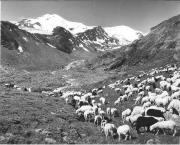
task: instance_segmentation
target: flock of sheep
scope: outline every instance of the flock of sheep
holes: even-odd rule
[[[180,115],[179,117],[180,109],[180,69],[175,65],[166,65],[165,67],[155,68],[148,72],[143,72],[137,76],[133,76],[124,80],[117,80],[116,82],[97,88],[95,88],[88,92],[78,91],[69,91],[63,92],[58,88],[51,92],[42,91],[46,94],[51,95],[60,94],[67,104],[71,104],[76,110],[76,113],[79,118],[84,120],[88,122],[92,122],[98,127],[100,127],[101,132],[105,134],[106,138],[109,136],[115,137],[118,136],[120,141],[124,135],[125,140],[131,139],[132,135],[132,130],[135,129],[139,135],[142,130],[156,134],[162,133],[166,134],[168,130],[172,130],[173,136],[175,136],[180,126],[180,121],[179,123]],[[107,88],[117,93],[119,97],[115,100],[113,106],[111,107],[108,106],[110,103],[106,97],[102,95]],[[131,108],[127,108],[121,112],[117,107],[130,100],[133,100],[134,104]],[[123,124],[118,127],[112,123],[112,119],[121,116]],[[6,87],[13,87],[18,89],[17,85],[10,84],[6,84]],[[27,91],[31,92],[31,88],[27,88],[23,91]]]
[[[107,139],[108,136],[116,137],[117,135],[120,141],[124,135],[125,140],[132,138],[132,131],[134,127],[138,134],[141,133],[142,129],[145,131],[150,132],[157,134],[161,132],[166,134],[170,129],[174,137],[177,133],[177,129],[180,125],[179,119],[180,107],[180,69],[178,69],[176,65],[168,65],[157,69],[153,69],[149,72],[145,73],[146,72],[141,73],[140,75],[131,77],[124,80],[119,80],[109,85],[105,85],[99,88],[95,88],[88,92],[72,91],[63,92],[62,98],[66,101],[67,104],[71,104],[76,110],[78,117],[83,119],[88,122],[92,122],[93,121],[96,126],[100,126],[101,132],[105,132],[104,133]],[[109,103],[106,98],[101,95],[106,88],[116,91],[120,96],[114,101],[113,107],[106,107]],[[126,101],[130,100],[130,99],[134,101],[134,105],[130,108],[128,108],[121,112],[121,111],[116,108],[121,105]],[[113,119],[118,116],[122,116],[122,121],[124,124],[117,127],[112,122]],[[166,76],[161,75],[165,74]]]

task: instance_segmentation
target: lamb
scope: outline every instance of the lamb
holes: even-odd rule
[[[128,117],[131,113],[131,110],[129,108],[125,110],[122,112],[122,116],[123,124],[127,115]]]
[[[160,133],[159,132],[159,129],[162,129],[165,135],[165,129],[169,129],[173,131],[173,136],[175,136],[176,132],[177,132],[175,128],[176,127],[176,123],[172,120],[166,120],[168,121],[164,121],[158,122],[150,126],[150,131],[153,131],[154,129],[158,129],[157,133],[156,134]]]
[[[138,134],[140,133],[139,128],[143,127],[147,127],[147,131],[151,130],[150,129],[150,126],[158,122],[158,120],[153,117],[147,117],[143,116],[145,117],[141,116],[137,119],[136,124],[136,130]]]
[[[108,135],[109,136],[110,134],[113,138],[117,133],[117,130],[114,124],[108,123],[106,123],[102,128],[102,132],[104,132],[107,140]]]
[[[128,138],[128,135],[130,139],[131,138],[130,131],[131,130],[129,125],[122,125],[123,126],[119,126],[117,129],[117,133],[119,137],[119,142],[121,139],[121,135],[125,135],[125,140],[129,139]]]

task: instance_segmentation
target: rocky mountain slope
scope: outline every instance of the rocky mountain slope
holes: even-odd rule
[[[98,62],[99,60],[99,64],[100,64],[104,66],[109,70],[118,68],[124,66],[128,66],[139,65],[149,63],[161,63],[175,61],[175,57],[177,53],[176,49],[179,48],[180,44],[180,15],[178,15],[166,20],[154,27],[152,27],[150,33],[138,40],[137,40],[130,44],[121,48],[121,50],[117,50],[110,52],[106,53],[106,52],[102,55],[100,59],[93,61]],[[112,56],[113,54],[113,59],[109,60],[111,61],[106,62],[107,58]]]
[[[64,52],[72,50],[72,44],[69,44],[69,41],[60,40],[65,44],[60,43],[56,43],[58,47],[57,48],[50,44],[48,40],[43,36],[40,37],[39,35],[29,33],[29,32],[19,29],[17,26],[9,22],[6,22],[2,21],[1,24],[1,64],[4,65],[8,65],[19,68],[37,69],[55,68],[57,67],[61,68],[64,64],[67,64],[70,59],[71,59],[69,55]],[[54,37],[56,36],[52,36],[52,38]]]

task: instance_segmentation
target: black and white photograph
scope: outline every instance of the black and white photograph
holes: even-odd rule
[[[0,0],[0,11],[1,31],[0,40],[1,44],[0,51],[0,144],[180,144],[180,0]]]

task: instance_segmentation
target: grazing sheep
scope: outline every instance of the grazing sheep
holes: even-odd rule
[[[107,140],[108,135],[109,136],[110,134],[113,138],[117,133],[117,130],[114,124],[108,123],[106,123],[102,129],[102,132],[104,132]]]
[[[97,115],[94,117],[94,123],[96,126],[101,125],[102,117],[103,116]]]
[[[120,104],[121,100],[121,98],[118,98],[114,103],[115,106]]]
[[[141,96],[137,96],[136,99],[132,99],[136,101],[135,102],[134,104],[139,104],[142,97]]]
[[[149,108],[151,109],[148,108],[145,112],[145,116],[152,116],[157,117],[161,117],[165,119],[164,114],[165,113],[160,110],[156,109],[153,109]]]
[[[117,129],[117,133],[119,137],[119,142],[121,139],[121,135],[125,135],[125,141],[126,139],[127,141],[128,137],[131,138],[130,131],[131,130],[129,125],[121,125],[123,126],[119,126]]]
[[[98,111],[99,115],[101,115],[104,120],[105,115],[105,111],[101,110]],[[99,109],[101,109],[100,107]]]
[[[142,98],[141,103],[141,104],[145,104],[144,103],[149,101],[150,98],[147,96],[146,96]]]
[[[111,116],[111,108],[109,107],[107,107],[106,110],[107,115]]]
[[[157,94],[161,94],[162,92],[163,91],[159,88],[155,88],[155,93]]]
[[[120,116],[119,115],[118,110],[115,108],[111,108],[111,114],[113,118],[116,117]]]
[[[100,97],[102,98],[99,98],[99,100],[102,104],[106,105],[104,104],[107,104],[107,102],[105,98],[104,97]]]
[[[92,116],[93,118],[94,112],[93,110],[86,110],[84,113],[84,117],[85,121],[89,122],[87,121],[89,121],[90,123]]]
[[[150,131],[150,126],[158,122],[158,120],[153,117],[147,117],[143,116],[145,117],[141,116],[137,119],[136,124],[136,130],[138,134],[140,133],[139,129],[142,127],[147,127],[147,131]]]
[[[166,120],[168,121],[164,121],[158,122],[150,126],[150,131],[153,131],[154,129],[158,129],[158,131],[155,133],[158,134],[159,132],[159,129],[162,129],[164,133],[164,136],[166,134],[165,131],[165,129],[169,129],[173,131],[173,136],[175,136],[176,132],[177,132],[175,128],[176,127],[176,123],[172,120]]]
[[[180,97],[180,91],[176,92],[174,92],[171,96],[172,99],[179,99]]]
[[[133,115],[142,114],[144,113],[144,108],[141,106],[135,106],[133,109],[132,114],[131,112],[132,117]]]
[[[167,108],[167,110],[171,110],[169,109],[174,108],[180,113],[180,100],[176,99],[173,99],[169,104]]]
[[[93,110],[93,107],[89,105],[85,105],[87,106],[83,106],[76,110],[76,114],[78,114],[80,112],[85,112],[87,110]]]
[[[143,106],[144,109],[151,106],[151,102],[147,101],[149,102],[144,103]]]
[[[124,124],[124,122],[126,117],[130,115],[131,114],[131,110],[129,108],[125,110],[122,112],[122,118]]]

